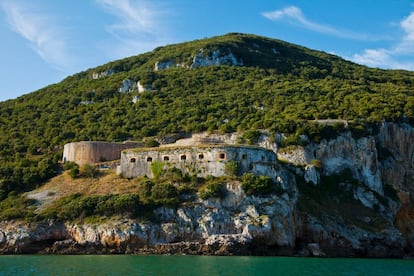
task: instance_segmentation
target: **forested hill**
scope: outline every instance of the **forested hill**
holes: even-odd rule
[[[367,123],[374,124],[383,120],[414,122],[414,73],[406,71],[382,70],[361,66],[332,55],[273,39],[252,35],[233,33],[221,36],[157,48],[150,52],[116,61],[73,75],[60,82],[19,98],[0,103],[0,193],[4,196],[10,191],[30,188],[56,173],[56,161],[60,158],[62,146],[69,141],[92,140],[119,141],[128,139],[139,140],[144,137],[157,136],[179,132],[219,131],[228,132],[261,129],[289,133],[296,137],[303,133],[316,137],[325,130],[311,122],[316,119],[342,119],[350,121],[352,126],[362,131]],[[136,87],[138,80],[143,87]]]

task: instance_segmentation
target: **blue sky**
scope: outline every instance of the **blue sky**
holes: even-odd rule
[[[280,39],[310,48],[335,54],[352,61],[374,67],[385,68],[414,70],[414,1],[402,0],[301,0],[259,0],[255,1],[217,0],[34,0],[0,0],[0,62],[0,101],[14,98],[60,81],[67,76],[113,60],[149,51],[158,46],[187,41],[234,32],[250,33]]]

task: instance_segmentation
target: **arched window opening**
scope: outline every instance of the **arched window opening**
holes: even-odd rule
[[[186,155],[181,155],[180,160],[184,160],[183,161],[187,159]]]
[[[198,159],[202,160],[203,158],[204,160],[204,155],[203,154],[199,154],[198,157]]]
[[[247,159],[247,155],[246,154],[242,154],[241,158],[244,160]]]
[[[225,159],[226,158],[225,153],[220,153],[219,156],[220,159]]]
[[[147,162],[152,162],[152,157],[147,157]]]
[[[169,156],[164,156],[163,159],[165,161],[169,161]]]
[[[136,158],[131,158],[130,161],[130,163],[135,163],[136,162]]]

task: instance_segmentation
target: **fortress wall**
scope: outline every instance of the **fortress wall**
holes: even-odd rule
[[[211,146],[189,147],[183,147],[171,148],[165,147],[161,148],[133,149],[123,151],[121,155],[121,164],[118,172],[124,177],[129,178],[143,176],[153,177],[150,165],[154,162],[160,162],[164,163],[164,169],[172,168],[174,167],[180,169],[183,173],[187,173],[201,177],[205,177],[209,175],[216,176],[226,176],[225,163],[230,161],[239,163],[240,173],[249,172],[254,172],[263,173],[267,175],[275,173],[274,167],[275,167],[277,160],[276,154],[269,150],[262,148],[233,146],[213,145]]]
[[[136,144],[132,143],[123,144],[119,143],[102,142],[88,141],[83,141],[81,142],[76,142],[67,144],[64,146],[63,157],[63,162],[71,161],[76,163],[80,165],[87,164],[91,164],[106,161],[110,161],[120,159],[121,151],[125,149],[136,147]]]

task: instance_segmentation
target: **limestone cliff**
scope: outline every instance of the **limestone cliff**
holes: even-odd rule
[[[227,182],[225,198],[213,198],[203,200],[196,196],[176,207],[159,207],[153,210],[153,220],[143,220],[112,218],[101,223],[67,222],[48,221],[43,223],[1,222],[0,227],[0,252],[6,253],[172,253],[229,255],[234,254],[329,256],[399,257],[412,255],[414,245],[414,206],[412,197],[414,172],[414,150],[413,146],[414,130],[409,125],[385,123],[369,136],[356,138],[349,132],[344,132],[336,138],[302,146],[279,148],[275,142],[276,138],[265,132],[258,138],[257,144],[273,151],[285,162],[279,164],[274,176],[275,184],[280,187],[279,192],[263,196],[246,195],[241,187],[240,182],[235,180]],[[175,145],[192,145],[205,142],[234,144],[239,140],[240,134],[198,134],[188,138],[177,140]]]
[[[62,223],[55,221],[28,224],[15,222],[3,222],[0,226],[0,253],[56,253],[60,254],[111,253],[171,253],[227,255],[240,254],[274,255],[329,256],[352,256],[399,257],[404,256],[405,240],[397,229],[391,225],[386,226],[379,234],[354,225],[349,226],[332,218],[322,221],[305,212],[297,210],[298,196],[294,178],[288,171],[281,171],[279,177],[285,181],[286,187],[291,187],[282,193],[265,196],[247,196],[237,181],[227,183],[225,198],[203,200],[196,198],[191,202],[177,208],[161,207],[154,210],[155,221],[147,221],[117,218],[101,223]]]

